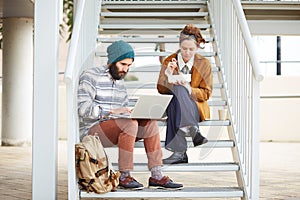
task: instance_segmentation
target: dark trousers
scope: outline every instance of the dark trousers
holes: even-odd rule
[[[200,118],[196,104],[190,97],[189,93],[185,87],[176,85],[174,86],[172,91],[173,97],[167,109],[167,123],[166,138],[165,145],[166,149],[170,150],[174,152],[183,152],[187,150],[187,142],[185,136],[186,134],[182,132],[179,128],[187,126],[198,126],[198,122],[200,121]]]

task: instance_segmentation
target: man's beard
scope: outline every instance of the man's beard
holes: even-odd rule
[[[109,68],[109,72],[114,80],[119,80],[124,78],[127,73],[128,72],[123,72],[125,71],[121,72],[119,71],[116,65],[116,63],[112,63],[110,67]]]

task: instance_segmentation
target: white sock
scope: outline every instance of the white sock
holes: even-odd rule
[[[152,168],[151,169],[151,177],[157,180],[161,180],[163,177],[161,169],[161,166],[156,166]]]

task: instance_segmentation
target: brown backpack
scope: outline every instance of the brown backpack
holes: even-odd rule
[[[108,192],[116,190],[119,183],[119,179],[120,173],[114,171],[112,166],[98,137],[88,135],[83,138],[81,143],[75,144],[76,174],[77,172],[78,182],[81,188],[79,188],[88,192],[94,192],[99,194]]]

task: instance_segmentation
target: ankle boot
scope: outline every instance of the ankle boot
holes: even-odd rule
[[[188,157],[186,153],[187,152],[174,152],[171,156],[165,159],[163,159],[163,164],[175,164],[184,163],[188,163]]]
[[[190,136],[192,137],[193,141],[194,147],[199,146],[208,142],[207,138],[204,137],[201,133],[198,127],[196,126],[194,126],[190,128]]]

